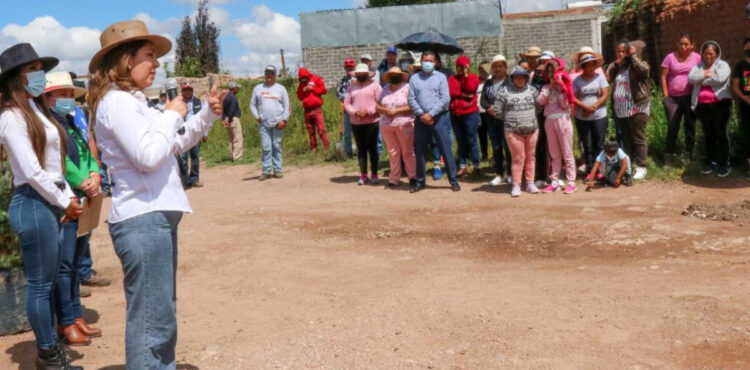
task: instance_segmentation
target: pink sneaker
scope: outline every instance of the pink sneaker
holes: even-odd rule
[[[555,184],[551,184],[546,187],[542,190],[542,193],[551,193],[555,192],[559,190],[559,186],[556,185],[556,182]]]
[[[577,189],[576,185],[570,182],[569,182],[563,192],[565,194],[571,194],[577,191]]]

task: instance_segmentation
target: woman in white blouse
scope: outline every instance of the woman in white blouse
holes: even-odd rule
[[[187,107],[179,96],[166,104],[163,112],[149,108],[143,90],[152,85],[159,63],[157,59],[171,50],[171,42],[162,36],[150,35],[142,21],[126,21],[110,25],[100,37],[102,47],[91,60],[89,68],[94,75],[89,87],[89,105],[92,110],[92,124],[103,161],[118,180],[113,190],[112,207],[108,222],[115,250],[122,263],[127,307],[126,346],[127,369],[174,369],[177,332],[176,311],[177,227],[183,213],[191,210],[179,176],[175,155],[187,151],[197,143],[221,115],[223,95],[214,88],[200,112],[185,122]]]
[[[52,117],[42,96],[46,82],[45,73],[55,67],[59,61],[55,58],[39,58],[30,44],[17,44],[0,53],[0,87],[2,112],[0,116],[0,141],[8,151],[15,187],[9,210],[10,223],[21,244],[27,287],[26,308],[29,321],[36,337],[38,350],[37,367],[48,369],[70,369],[65,353],[58,343],[53,322],[53,308],[50,298],[57,274],[59,262],[60,219],[76,219],[82,209],[69,186],[64,179],[65,135],[61,127]]]

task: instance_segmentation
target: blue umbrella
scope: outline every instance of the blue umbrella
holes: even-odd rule
[[[455,39],[451,37],[435,31],[429,31],[412,34],[402,40],[395,46],[403,50],[419,52],[430,51],[452,55],[456,54],[463,53],[463,49],[460,47]]]

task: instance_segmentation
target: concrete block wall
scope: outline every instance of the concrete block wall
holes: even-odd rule
[[[352,57],[358,62],[360,55],[367,53],[373,55],[375,67],[385,58],[385,49],[392,44],[372,44],[368,45],[362,45],[339,47],[319,47],[303,49],[303,66],[313,73],[322,76],[328,88],[336,85],[344,73],[343,62],[346,58]],[[465,51],[465,54],[471,57],[473,61],[489,60],[500,51],[500,37],[490,36],[482,37],[459,38],[457,41]]]

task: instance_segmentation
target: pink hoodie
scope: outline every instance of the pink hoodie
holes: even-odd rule
[[[363,83],[354,80],[348,88],[344,104],[345,111],[349,114],[351,124],[368,124],[378,122],[380,117],[376,112],[376,106],[382,90],[380,84],[372,79],[370,79]],[[368,112],[368,116],[361,118],[354,114],[360,111]]]

